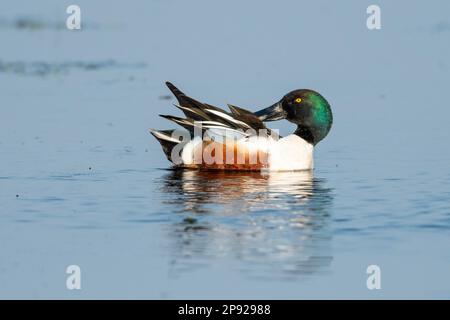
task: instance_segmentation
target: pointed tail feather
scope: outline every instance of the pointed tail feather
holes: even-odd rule
[[[172,137],[172,133],[176,130],[161,130],[149,129],[150,133],[159,141],[166,156],[168,160],[173,162],[171,158],[172,149],[181,142],[178,140]]]
[[[207,109],[215,110],[219,112],[227,114],[225,110],[211,105],[200,102],[186,95],[180,90],[171,83],[166,81],[167,86],[174,95],[178,101],[179,105],[180,106],[174,105],[183,111],[186,117],[192,119],[196,121],[205,121],[217,120],[217,117],[205,111]]]
[[[185,96],[185,94],[176,87],[170,82],[167,81],[165,84],[174,95],[180,103],[180,98],[184,98],[182,97]]]
[[[174,116],[168,115],[164,115],[160,114],[159,116],[163,118],[167,119],[176,123],[186,129],[191,133],[191,137],[193,135],[194,131],[195,124],[193,120],[191,119],[186,119]]]

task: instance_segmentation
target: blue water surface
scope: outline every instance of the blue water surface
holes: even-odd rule
[[[382,29],[371,31],[366,28],[366,9],[373,1],[183,1],[179,0],[118,2],[77,0],[82,12],[82,30],[70,31],[65,28],[66,8],[70,3],[49,0],[36,2],[6,0],[0,6],[0,298],[44,299],[113,298],[187,299],[243,298],[296,299],[321,298],[450,298],[450,151],[449,102],[450,34],[450,2],[375,1],[381,7]],[[256,111],[275,102],[290,90],[309,87],[322,93],[331,103],[335,122],[329,136],[316,147],[314,172],[278,173],[220,173],[172,170],[157,141],[147,132],[148,128],[172,129],[175,125],[156,116],[161,113],[180,115],[163,81],[170,80],[191,96],[220,107],[230,103]],[[66,289],[66,267],[75,264],[82,269],[82,290]],[[374,264],[381,268],[381,290],[368,290],[366,268]],[[285,121],[269,124],[287,135],[294,127]]]

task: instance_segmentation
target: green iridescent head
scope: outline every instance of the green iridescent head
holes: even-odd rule
[[[326,137],[332,126],[333,118],[331,108],[329,104],[325,98],[317,92],[309,89],[299,89],[286,94],[280,101],[271,106],[256,113],[262,121],[272,121],[285,119],[293,123],[297,124],[297,129],[295,133],[305,140],[314,145]]]

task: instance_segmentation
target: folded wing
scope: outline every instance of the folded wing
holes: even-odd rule
[[[252,112],[240,107],[228,105],[230,112],[224,110],[206,103],[200,102],[186,95],[171,83],[166,81],[167,86],[174,95],[179,103],[174,105],[183,112],[185,118],[169,115],[159,115],[162,117],[176,123],[190,132],[192,139],[194,136],[194,132],[203,132],[207,131],[209,138],[217,143],[225,142],[231,138],[236,139],[236,137],[243,138],[247,138],[257,134],[262,129],[267,129],[263,122]],[[175,130],[153,130],[149,130],[161,144],[168,159],[172,161],[170,154],[173,148],[183,141],[173,138],[173,134]]]

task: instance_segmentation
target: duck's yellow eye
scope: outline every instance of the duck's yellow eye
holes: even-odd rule
[[[300,98],[296,98],[295,101],[297,103],[299,103],[303,100]]]

